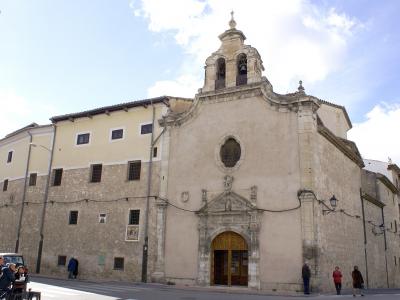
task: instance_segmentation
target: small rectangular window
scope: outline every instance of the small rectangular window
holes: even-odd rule
[[[8,187],[8,179],[5,179],[3,183],[3,191],[7,191]]]
[[[58,258],[58,266],[65,266],[66,264],[66,256],[62,255],[59,255]]]
[[[397,267],[397,259],[395,255],[394,257],[394,262]]]
[[[396,234],[397,232],[398,229],[397,228],[397,222],[398,221],[394,220],[395,232]]]
[[[136,180],[140,180],[141,166],[141,161],[132,161],[128,163],[128,179],[129,181]]]
[[[102,170],[102,164],[94,164],[96,165],[91,165],[91,182],[101,182]]]
[[[8,154],[7,159],[7,163],[11,163],[12,162],[13,152],[14,151],[9,151]]]
[[[100,213],[99,216],[99,223],[106,223],[106,219],[107,215],[104,213]]]
[[[129,225],[139,225],[140,211],[141,210],[130,210],[129,219]]]
[[[90,133],[85,133],[83,134],[79,134],[77,135],[77,139],[76,143],[77,145],[88,144],[90,139]]]
[[[62,181],[63,169],[61,168],[59,169],[54,169],[53,172],[53,186],[60,186]]]
[[[154,147],[153,150],[153,157],[157,157],[157,151],[158,151],[157,147]]]
[[[143,134],[147,134],[152,133],[152,131],[153,127],[151,123],[149,124],[145,124],[141,125],[141,132],[142,136]]]
[[[29,186],[36,186],[37,177],[37,173],[31,173],[30,175],[29,182]]]
[[[115,129],[117,130],[112,130],[111,137],[112,140],[121,139],[123,138],[123,129]]]
[[[123,270],[124,268],[124,258],[122,257],[115,257],[114,260],[114,270]]]
[[[78,211],[70,211],[69,218],[69,224],[72,225],[76,225],[78,220]]]

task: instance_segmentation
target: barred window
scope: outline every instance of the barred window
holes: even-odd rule
[[[234,167],[239,160],[241,156],[241,148],[239,143],[233,138],[228,138],[224,144],[222,146],[220,150],[220,156],[221,160],[225,166],[229,168]]]
[[[78,134],[77,137],[77,145],[86,144],[88,144],[90,139],[90,133],[86,133],[82,134]]]
[[[30,175],[29,182],[29,186],[36,186],[37,177],[37,173],[31,173]]]
[[[65,266],[66,264],[66,256],[62,255],[59,255],[58,258],[58,266]]]
[[[53,186],[60,186],[61,184],[63,172],[63,169],[61,168],[59,169],[54,169],[53,172]]]
[[[141,210],[130,210],[129,219],[129,225],[139,225],[140,211]]]
[[[69,218],[69,224],[72,225],[76,225],[78,220],[78,211],[70,211]]]
[[[96,164],[91,166],[91,182],[101,182],[102,170],[102,164]]]
[[[123,129],[115,129],[117,130],[112,130],[111,137],[112,140],[121,139],[123,138]]]
[[[11,163],[13,155],[13,151],[9,151],[8,154],[7,159],[7,163]]]
[[[115,257],[114,260],[114,270],[123,270],[124,268],[124,258],[122,257]]]
[[[153,157],[157,157],[157,153],[158,151],[157,147],[154,147],[153,150]]]
[[[141,161],[132,161],[128,163],[128,179],[129,181],[136,180],[140,180],[141,166]]]
[[[154,126],[150,123],[151,124],[147,124],[141,125],[141,134],[144,135],[142,134],[147,134],[152,133],[153,127]]]
[[[7,191],[8,187],[8,179],[5,179],[3,183],[3,191]]]

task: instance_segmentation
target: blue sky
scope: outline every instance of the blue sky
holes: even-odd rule
[[[229,13],[233,8],[238,27],[247,37],[246,42],[259,50],[264,62],[265,74],[279,93],[296,91],[299,79],[303,80],[306,92],[325,100],[346,106],[354,127],[348,137],[356,141],[364,157],[385,160],[390,156],[395,162],[400,163],[400,141],[392,138],[400,128],[400,99],[399,68],[400,39],[398,13],[400,9],[400,1],[392,0],[373,1],[359,0],[323,1],[288,0],[275,1],[201,0],[85,0],[0,0],[0,137],[32,122],[46,124],[51,116],[74,112],[154,96],[166,95],[192,97],[202,85],[205,58],[219,47],[218,35],[228,28]]]

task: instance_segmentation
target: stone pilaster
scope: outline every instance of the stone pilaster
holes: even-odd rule
[[[260,223],[257,216],[258,212],[254,211],[249,214],[251,214],[251,219],[249,228],[250,236],[250,242],[248,272],[249,277],[248,284],[249,288],[260,290],[259,265],[260,256],[259,249],[259,239],[258,239],[260,227]]]
[[[160,182],[160,188],[159,197],[156,201],[157,214],[156,217],[156,236],[157,252],[155,271],[152,275],[152,281],[154,282],[165,283],[165,249],[166,215],[167,203],[168,173],[169,156],[170,136],[170,128],[167,126],[162,139],[162,155],[161,159]]]

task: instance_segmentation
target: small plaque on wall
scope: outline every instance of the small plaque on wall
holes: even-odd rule
[[[139,225],[127,225],[126,230],[126,241],[139,241]]]

